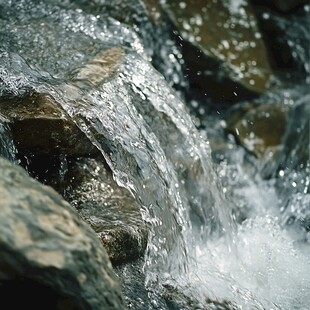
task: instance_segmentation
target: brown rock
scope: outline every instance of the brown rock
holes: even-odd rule
[[[287,109],[285,106],[278,104],[264,104],[256,106],[251,104],[244,104],[237,107],[228,113],[226,130],[234,135],[238,142],[249,151],[256,155],[257,157],[261,158],[265,155],[267,150],[272,152],[281,144],[285,131],[287,120]]]
[[[91,86],[96,86],[114,77],[124,58],[124,50],[119,47],[114,47],[96,55],[90,62],[86,64],[77,72],[73,72],[72,83],[58,86],[57,93],[42,93],[35,91],[21,98],[0,98],[0,113],[10,121],[14,141],[19,151],[23,153],[42,154],[62,154],[78,156],[86,156],[99,154],[99,152],[86,136],[66,113],[61,104],[62,100],[71,101],[78,105],[83,99],[83,92],[79,89],[87,90]]]
[[[188,74],[193,81],[194,85],[211,93],[216,88],[218,100],[222,95],[228,100],[242,93],[242,89],[256,93],[264,93],[269,87],[270,79],[272,75],[264,43],[257,26],[257,22],[250,3],[244,2],[238,5],[225,0],[208,1],[186,0],[184,1],[169,1],[165,6],[165,10],[172,21],[176,30],[182,38],[180,44],[184,45],[184,57],[189,69]],[[228,78],[236,84],[232,85],[222,83]],[[225,89],[221,86],[225,84]]]
[[[126,189],[119,187],[112,177],[111,171],[99,160],[82,158],[75,161],[69,162],[67,174],[65,178],[65,188],[64,195],[78,211],[80,215],[93,229],[107,250],[111,261],[115,264],[126,262],[135,259],[144,254],[147,242],[147,229],[141,217],[139,205]]]

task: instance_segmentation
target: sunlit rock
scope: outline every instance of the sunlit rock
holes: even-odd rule
[[[70,205],[59,195],[49,187],[44,186],[29,177],[23,169],[3,159],[0,159],[0,253],[0,294],[2,302],[7,301],[12,308],[22,305],[33,309],[124,309],[124,304],[119,285],[106,253],[96,236],[79,218]]]
[[[281,144],[283,139],[287,122],[287,109],[285,106],[278,104],[262,104],[256,106],[252,104],[244,104],[235,108],[228,112],[227,121],[227,126],[226,130],[234,135],[237,141],[250,152],[260,158],[268,155],[267,152],[274,153]]]
[[[179,43],[183,48],[183,56],[188,69],[187,73],[195,88],[202,90],[206,93],[206,98],[211,97],[217,101],[225,102],[236,101],[243,96],[248,96],[252,93],[263,93],[269,89],[270,79],[272,75],[264,43],[260,32],[257,26],[257,22],[251,6],[247,1],[238,2],[230,1],[203,1],[187,0],[185,1],[167,1],[164,8],[175,27],[175,31],[179,37]]]
[[[110,170],[101,161],[93,159],[79,159],[70,161],[68,165],[68,171],[65,177],[64,197],[78,210],[80,215],[94,230],[107,251],[112,263],[117,264],[129,261],[135,259],[144,254],[147,241],[147,229],[141,217],[139,206],[133,197],[126,189],[119,187],[112,177]]]

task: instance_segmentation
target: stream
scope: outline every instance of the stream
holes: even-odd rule
[[[135,309],[170,309],[162,300],[167,291],[185,304],[176,309],[225,309],[215,304],[205,307],[210,300],[226,303],[227,309],[260,309],[309,310],[310,290],[310,232],[309,157],[303,165],[296,161],[298,151],[307,141],[307,133],[299,139],[293,135],[294,147],[287,151],[285,144],[279,145],[277,157],[256,158],[239,144],[234,135],[225,133],[227,112],[227,108],[212,109],[195,100],[182,95],[182,88],[187,86],[187,81],[180,71],[182,66],[174,56],[155,70],[150,61],[154,53],[134,29],[116,20],[104,11],[88,10],[84,1],[38,1],[32,0],[8,1],[0,0],[0,97],[22,96],[30,92],[48,93],[59,102],[66,113],[102,154],[119,186],[127,188],[139,203],[142,216],[149,229],[148,242],[142,268],[146,301],[130,292],[130,284],[125,294],[128,307]],[[290,112],[283,142],[289,140],[297,125],[301,132],[309,130],[309,80],[288,76],[284,72],[275,89],[252,101],[256,104],[280,101]],[[75,78],[75,73],[103,50],[122,46],[123,52],[120,73],[105,81],[93,84]],[[0,155],[18,163],[17,151],[5,122],[0,113]],[[305,63],[302,69],[309,75],[309,65],[303,50],[296,45],[295,54]],[[309,39],[306,27],[297,23],[292,30],[292,43],[297,32]],[[179,53],[177,44],[167,44],[167,55],[171,49]],[[181,86],[175,90],[175,84]]]

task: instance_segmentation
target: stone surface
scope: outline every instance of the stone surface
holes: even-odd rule
[[[16,148],[12,140],[12,137],[10,129],[8,124],[8,120],[6,119],[0,114],[0,157],[3,157],[12,161],[15,159]]]
[[[99,53],[76,72],[71,72],[72,78],[71,83],[60,85],[54,94],[35,91],[22,97],[0,98],[0,113],[10,121],[13,139],[19,151],[23,153],[42,154],[62,154],[78,156],[85,156],[94,155],[99,153],[95,147],[67,114],[61,105],[61,101],[72,101],[77,105],[83,102],[83,95],[92,87],[97,86],[114,77],[124,58],[124,50],[119,47],[113,47]]]
[[[109,254],[112,263],[117,264],[130,261],[143,255],[147,242],[147,229],[141,217],[139,205],[126,189],[119,187],[112,177],[111,171],[103,164],[102,160],[79,158],[81,159],[68,161],[68,170],[64,182],[65,186],[64,195],[78,211],[80,215],[94,230]]]
[[[50,94],[38,93],[33,93],[21,98],[12,98],[10,99],[0,98],[0,111],[10,120],[13,139],[19,151],[26,153],[32,153],[47,154],[52,153],[56,154],[87,155],[95,153],[96,149],[87,138],[69,118],[65,113],[58,103]]]
[[[308,3],[309,5],[309,1],[307,0],[272,0],[271,2],[273,3],[275,7],[279,9],[280,11],[287,12],[299,6]]]
[[[306,5],[301,7],[289,14],[282,14],[273,10],[257,1],[257,5],[255,6],[255,10],[259,23],[270,57],[270,63],[275,73],[280,76],[282,80],[286,79],[296,81],[293,83],[304,83],[305,79],[310,84],[310,70],[309,65],[310,61],[309,46],[310,34],[309,30],[310,24],[310,11]]]
[[[286,127],[286,132],[283,140],[284,148],[280,162],[281,169],[298,169],[302,165],[301,170],[307,166],[310,162],[310,107],[306,97],[301,103],[296,105],[289,113],[289,118],[288,123]]]
[[[49,187],[44,186],[29,177],[21,167],[16,166],[4,159],[0,159],[0,253],[0,293],[2,302],[8,300],[13,308],[16,302],[26,308],[39,309],[124,309],[124,304],[119,285],[106,253],[96,236],[79,218],[74,209]]]
[[[259,158],[265,157],[267,151],[273,152],[281,145],[287,123],[287,108],[280,104],[265,104],[255,105],[246,103],[236,107],[227,113],[227,126],[226,130],[234,135],[237,141],[244,147]]]
[[[245,1],[236,3],[224,0],[220,1],[187,0],[182,2],[176,1],[170,1],[165,4],[165,10],[173,23],[175,30],[181,38],[180,43],[183,47],[183,57],[189,69],[187,73],[192,81],[194,87],[205,90],[205,93],[218,101],[224,100],[228,101],[237,101],[236,96],[247,95],[251,93],[264,93],[269,87],[270,79],[272,75],[264,43],[251,5]]]

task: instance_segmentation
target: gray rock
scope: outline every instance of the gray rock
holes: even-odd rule
[[[0,210],[0,284],[1,300],[8,300],[13,308],[16,303],[24,302],[23,306],[37,309],[124,309],[124,303],[119,284],[110,264],[107,254],[93,232],[82,222],[69,204],[63,200],[61,196],[49,187],[44,186],[29,177],[21,167],[16,166],[4,159],[0,159]]]
[[[65,187],[64,196],[78,211],[80,215],[94,230],[109,254],[112,263],[117,264],[127,262],[135,259],[144,254],[147,242],[147,229],[141,217],[139,205],[127,190],[118,186],[116,182],[113,180],[111,171],[99,160],[82,158],[68,163],[68,171],[65,177]]]

